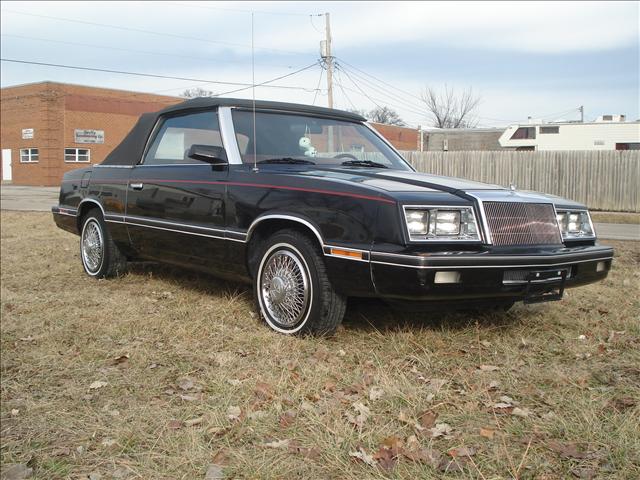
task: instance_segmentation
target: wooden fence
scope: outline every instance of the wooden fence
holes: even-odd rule
[[[420,172],[457,177],[505,186],[515,184],[518,189],[536,191],[553,194],[586,204],[589,208],[599,210],[640,212],[640,151],[540,151],[528,152],[506,151],[476,151],[430,152],[402,151],[402,155]]]

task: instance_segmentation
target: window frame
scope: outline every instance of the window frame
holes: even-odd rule
[[[559,131],[560,127],[558,126],[540,126],[539,129],[539,134],[559,134]]]
[[[219,114],[220,108],[209,108],[187,111],[172,112],[166,115],[160,116],[157,120],[147,140],[141,158],[135,166],[147,166],[151,167],[174,166],[192,166],[211,165],[206,162],[198,162],[193,159],[193,163],[176,163],[158,164],[146,162],[148,154],[154,145],[166,122],[174,118],[203,113],[211,113],[215,116],[218,123],[218,130],[220,137],[221,146],[226,149],[224,140],[223,127]]]
[[[19,149],[19,153],[20,163],[27,164],[35,163],[39,163],[39,147],[27,147]],[[23,160],[24,153],[22,152],[26,152],[27,160]],[[36,158],[35,160],[33,159],[34,155]],[[35,153],[32,152],[35,150]]]
[[[65,147],[63,155],[64,155],[64,163],[91,163],[91,149],[87,148]],[[74,157],[75,155],[75,160],[68,160],[66,155],[73,155],[67,152],[69,150],[75,150]],[[80,160],[80,150],[86,150],[86,160]]]
[[[519,126],[516,130],[511,136],[508,140],[516,140],[514,141],[523,140],[535,140],[537,135],[536,128],[535,126]],[[517,133],[522,130],[526,130],[526,136],[522,137],[516,137]]]

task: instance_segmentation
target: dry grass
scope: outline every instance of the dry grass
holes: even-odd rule
[[[640,213],[618,212],[599,212],[591,211],[590,213],[593,223],[604,223],[627,224],[640,224]]]
[[[617,256],[611,276],[600,284],[570,291],[562,303],[517,307],[507,314],[408,315],[393,312],[379,303],[354,302],[338,335],[332,339],[292,338],[274,334],[258,322],[246,288],[161,266],[136,266],[124,278],[97,282],[83,275],[78,254],[78,238],[55,228],[49,214],[2,212],[2,338],[2,465],[30,462],[36,478],[83,478],[96,471],[104,478],[203,479],[209,463],[224,464],[227,478],[439,478],[444,475],[429,464],[401,458],[390,473],[348,456],[360,447],[373,454],[390,435],[404,439],[414,434],[419,444],[445,454],[452,447],[473,446],[478,452],[451,478],[565,478],[577,475],[632,479],[640,477],[640,410],[639,243],[614,242]],[[427,431],[416,432],[415,419],[427,409],[453,428],[451,438],[430,439]],[[351,425],[344,415],[356,401],[367,405],[372,413],[360,429]],[[531,414],[522,418],[490,407],[506,394]],[[265,447],[265,442],[288,439],[315,450],[309,452]],[[228,419],[228,407],[240,407],[240,420]],[[496,431],[492,440],[479,435],[481,426]],[[368,396],[371,386],[385,392],[377,401]],[[281,426],[280,417],[289,409],[296,417]],[[108,383],[99,389],[88,388],[95,380]],[[496,371],[480,371],[479,365],[496,365]],[[179,422],[202,419],[191,427]],[[121,364],[112,360],[129,354]]]

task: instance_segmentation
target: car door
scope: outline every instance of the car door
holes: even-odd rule
[[[216,110],[208,110],[162,118],[155,128],[142,161],[132,169],[128,185],[126,222],[133,246],[141,257],[209,270],[225,270],[224,265],[226,254],[225,227],[225,201],[228,166],[217,166],[188,157],[188,151],[192,145],[222,146],[218,116]]]

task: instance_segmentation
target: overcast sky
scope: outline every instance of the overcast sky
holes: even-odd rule
[[[601,114],[624,113],[631,119],[639,118],[640,64],[639,2],[630,2],[210,2],[32,2],[2,1],[2,58],[110,69],[214,81],[251,83],[251,14],[254,10],[256,83],[269,80],[313,64],[319,57],[319,43],[324,37],[324,12],[330,12],[334,54],[342,68],[335,76],[335,107],[370,109],[378,104],[393,107],[409,125],[430,124],[417,98],[427,85],[440,90],[445,84],[458,89],[471,87],[483,98],[478,113],[480,126],[501,126],[531,117],[549,120],[578,119],[577,107],[584,104],[587,121]],[[220,94],[241,87],[189,80],[150,78],[2,62],[1,85],[5,86],[47,80],[172,95],[197,86]],[[256,97],[327,106],[326,75],[320,83],[321,66],[315,66],[273,84],[297,88],[257,88]],[[229,95],[250,98],[251,89]]]

